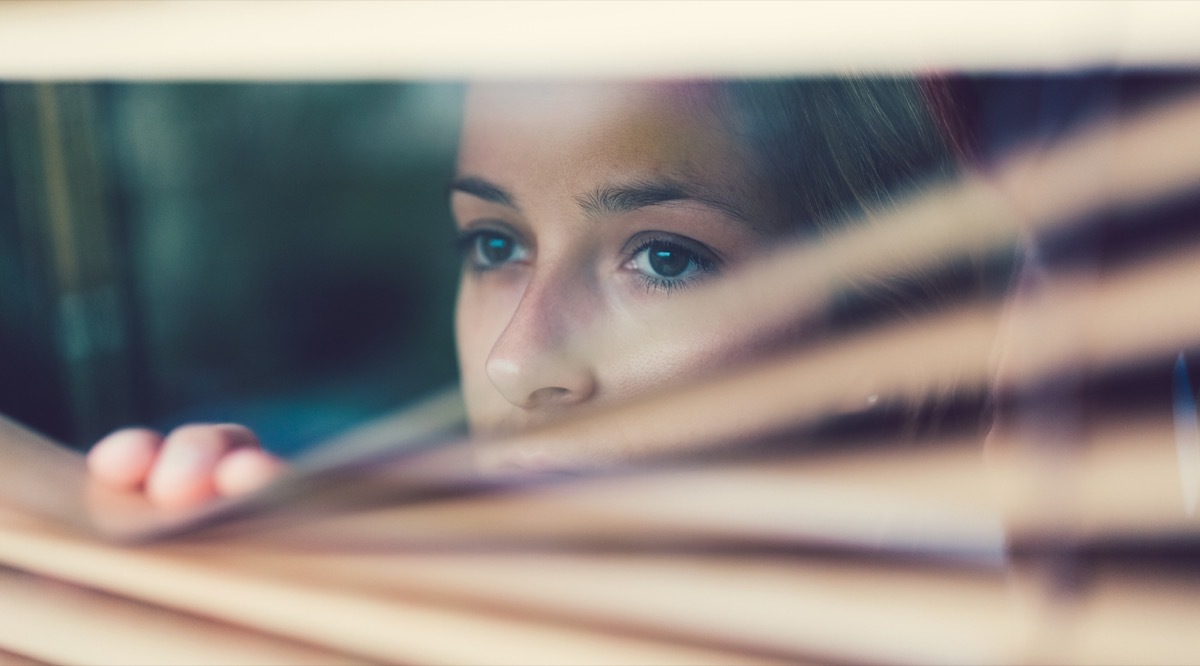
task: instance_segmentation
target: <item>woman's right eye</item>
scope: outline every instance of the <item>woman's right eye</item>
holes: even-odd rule
[[[506,264],[525,260],[528,256],[528,250],[510,234],[493,230],[476,230],[461,234],[458,243],[460,251],[469,267],[480,272],[497,268]]]

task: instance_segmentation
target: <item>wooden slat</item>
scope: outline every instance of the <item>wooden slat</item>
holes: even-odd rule
[[[119,595],[191,613],[216,617],[253,631],[262,632],[381,662],[529,664],[701,664],[758,663],[764,659],[739,653],[549,623],[537,623],[481,611],[401,599],[330,592],[303,580],[277,581],[209,559],[178,558],[152,549],[128,549],[105,544],[17,513],[0,513],[0,563]]]
[[[64,664],[190,665],[309,664],[317,665],[363,663],[342,654],[314,648],[207,619],[178,613],[159,607],[6,569],[0,571],[0,647],[49,663]],[[7,663],[1,652],[0,663]]]

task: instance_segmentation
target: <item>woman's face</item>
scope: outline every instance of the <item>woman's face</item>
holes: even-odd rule
[[[758,202],[767,201],[750,177],[749,158],[705,97],[713,91],[700,86],[590,84],[538,86],[478,86],[469,93],[451,202],[465,261],[455,318],[462,383],[472,432],[489,435],[525,427],[585,406],[612,403],[703,374],[751,353],[760,341],[736,322],[714,317],[706,326],[676,326],[656,313],[673,294],[715,280],[766,247],[776,226]],[[602,335],[619,333],[639,342],[600,354],[593,343]]]

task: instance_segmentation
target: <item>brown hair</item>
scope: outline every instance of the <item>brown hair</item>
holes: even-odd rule
[[[822,234],[867,211],[878,208],[930,181],[952,177],[957,170],[958,156],[953,139],[946,133],[946,116],[929,103],[932,94],[943,100],[935,84],[916,78],[862,76],[728,82],[719,87],[718,103],[734,132],[740,134],[750,151],[758,177],[773,198],[773,208],[784,228],[805,237]]]

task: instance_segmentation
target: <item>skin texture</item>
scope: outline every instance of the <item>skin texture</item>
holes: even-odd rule
[[[457,307],[456,327],[463,389],[473,434],[486,436],[522,429],[580,408],[619,402],[705,374],[763,349],[762,331],[747,331],[736,322],[713,321],[711,326],[681,328],[656,313],[675,290],[691,289],[731,271],[765,249],[778,223],[754,203],[766,200],[745,175],[751,172],[748,158],[707,102],[705,89],[642,84],[552,87],[477,87],[470,93],[458,163],[458,178],[484,181],[509,195],[502,203],[468,191],[453,191],[452,208],[459,232],[496,231],[510,236],[522,249],[521,257],[482,269],[471,264],[473,247],[469,242]],[[639,244],[663,238],[712,259],[706,270],[696,270],[686,280],[666,281],[649,266]],[[686,196],[666,201],[616,208],[591,205],[599,193],[664,181],[675,183]],[[513,455],[512,466],[536,467],[554,457],[554,451],[521,451]],[[638,340],[637,344],[601,355],[589,341],[604,336]]]
[[[484,437],[529,427],[589,407],[607,405],[685,381],[738,361],[771,345],[762,333],[716,318],[710,326],[679,326],[655,311],[677,290],[697,288],[748,261],[771,242],[780,223],[759,202],[769,200],[752,179],[749,159],[711,103],[705,86],[644,84],[477,86],[469,92],[451,204],[465,261],[455,315],[462,386],[472,433]],[[261,450],[252,432],[234,424],[184,426],[165,437],[147,430],[121,430],[99,442],[88,457],[93,476],[115,486],[144,492],[153,502],[166,506],[186,506],[258,488],[281,470],[282,462]],[[616,330],[639,342],[600,353],[588,341]],[[554,451],[514,451],[509,465],[535,468]]]

